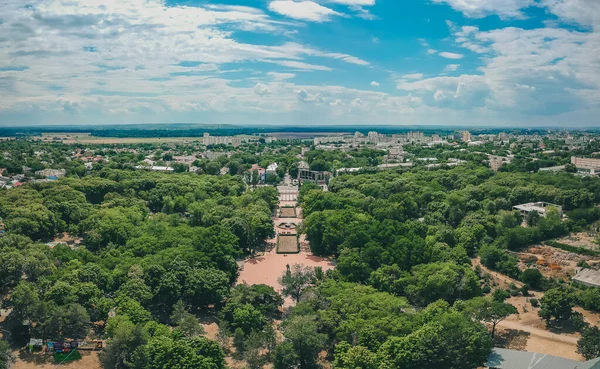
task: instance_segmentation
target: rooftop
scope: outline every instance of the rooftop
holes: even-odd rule
[[[589,286],[595,286],[600,287],[600,271],[595,270],[591,269],[583,269],[573,277],[573,280]]]
[[[513,208],[519,210],[519,211],[523,211],[528,213],[533,211],[537,212],[542,215],[547,213],[549,207],[556,207],[561,213],[562,211],[562,207],[558,205],[553,204],[544,202],[532,202],[530,203],[522,204],[514,206]]]
[[[487,361],[486,366],[490,368],[499,369],[600,369],[600,358],[585,362],[581,362],[569,359],[543,354],[527,352],[498,348],[494,348]]]

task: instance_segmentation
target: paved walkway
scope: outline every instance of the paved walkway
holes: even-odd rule
[[[282,286],[278,284],[278,279],[287,269],[287,265],[300,264],[315,267],[321,267],[324,271],[335,268],[334,263],[329,259],[314,256],[310,251],[309,245],[305,238],[305,234],[300,236],[301,251],[297,254],[277,254],[275,246],[263,255],[259,255],[246,259],[241,267],[237,283],[258,284],[265,284],[273,287],[276,291],[281,292]],[[274,226],[276,232],[287,233],[295,233],[296,230],[282,229],[277,226],[283,222],[299,224],[303,221],[301,217],[302,211],[298,206],[297,211],[297,218],[280,218],[277,216],[273,217]],[[291,306],[295,303],[290,299],[286,297],[284,306]],[[288,206],[293,203],[281,201],[279,206]],[[272,243],[276,242],[276,238],[268,241]]]

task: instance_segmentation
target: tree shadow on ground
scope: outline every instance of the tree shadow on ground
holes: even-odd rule
[[[505,329],[496,332],[494,339],[494,345],[498,347],[516,350],[522,351],[526,349],[527,342],[530,336],[530,333],[521,330],[511,329]]]
[[[50,363],[54,363],[53,355],[48,355],[41,352],[36,352],[32,353],[25,349],[20,349],[18,352],[18,358],[22,361],[33,364],[38,365],[42,365]]]
[[[580,327],[575,324],[570,320],[558,322],[553,321],[546,323],[546,328],[551,332],[555,334],[570,334],[580,332]]]

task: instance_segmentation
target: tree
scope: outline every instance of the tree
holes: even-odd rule
[[[264,359],[262,353],[266,347],[269,351],[271,348],[271,341],[275,339],[275,333],[273,329],[262,332],[252,332],[247,338],[245,342],[245,347],[244,360],[247,362],[249,369],[259,369],[263,367]],[[272,332],[273,336],[270,336]]]
[[[182,331],[186,337],[192,337],[199,336],[204,334],[204,328],[200,324],[199,320],[192,314],[187,311],[184,306],[183,301],[179,300],[173,307],[173,313],[170,318],[172,324]]]
[[[492,299],[484,297],[478,297],[464,303],[464,308],[465,312],[478,321],[483,321],[491,323],[492,325],[491,337],[494,338],[496,328],[497,324],[504,320],[510,315],[518,313],[516,307],[510,304],[496,301]]]
[[[292,343],[288,341],[285,341],[275,347],[273,361],[274,369],[294,369],[298,368],[299,358],[295,351]]]
[[[575,299],[572,293],[566,289],[554,288],[556,289],[551,289],[545,292],[544,296],[540,299],[541,307],[538,313],[539,316],[549,322],[553,320],[557,322],[561,322],[569,319],[573,314],[573,308],[575,304]]]
[[[251,172],[251,184],[254,189],[260,182],[260,175],[258,171],[259,170],[255,170]]]
[[[535,211],[532,211],[527,214],[525,219],[527,224],[529,227],[533,227],[537,226],[541,218],[540,214],[539,213]]]
[[[198,368],[225,369],[225,355],[223,351],[217,343],[208,339],[199,337],[191,338],[177,339],[166,336],[158,336],[149,340],[148,344],[144,346],[144,359],[143,366],[137,366],[146,369],[160,369],[171,368],[175,369],[190,368]]]
[[[117,305],[117,310],[118,314],[127,315],[131,320],[134,324],[147,322],[151,320],[151,316],[150,312],[142,307],[137,301],[132,299],[128,297],[124,297],[119,299]]]
[[[450,311],[435,318],[407,336],[399,337],[392,337],[383,344],[379,352],[382,362],[381,368],[419,369],[424,368],[449,369],[470,369],[482,366],[486,361],[492,349],[492,340],[486,328],[480,323],[475,321],[456,311]]]
[[[543,276],[540,271],[536,268],[530,268],[525,270],[524,270],[521,275],[521,281],[529,286],[534,289],[541,289],[543,278]]]
[[[286,340],[290,342],[297,359],[297,367],[300,369],[306,369],[315,368],[319,352],[324,348],[327,336],[318,332],[317,325],[315,319],[311,316],[304,315],[293,317],[286,321],[283,328],[283,334]]]
[[[283,287],[283,295],[292,297],[298,303],[304,292],[311,284],[314,278],[314,270],[312,267],[308,267],[298,264],[294,264],[291,269],[289,269],[279,278],[279,282]]]
[[[261,312],[249,304],[246,304],[241,306],[234,309],[233,313],[233,317],[232,326],[235,328],[241,328],[245,335],[249,335],[253,331],[258,331],[262,329],[267,322],[265,318],[261,313]]]
[[[142,349],[148,340],[148,334],[142,325],[133,325],[129,319],[125,317],[121,317],[117,316],[109,319],[107,326],[107,331],[110,337],[105,350],[100,353],[100,360],[105,368],[124,369],[129,369],[136,360],[135,356],[139,349]]]
[[[275,186],[280,183],[280,179],[277,175],[273,174],[267,174],[265,182],[267,184]]]
[[[192,306],[204,307],[213,304],[218,304],[228,295],[230,286],[227,274],[220,270],[212,268],[204,269],[193,269],[190,274],[186,276],[186,281],[183,293],[186,302]]]
[[[178,328],[183,332],[186,337],[195,337],[203,335],[205,331],[203,327],[200,323],[197,317],[192,314],[188,313],[184,315],[183,320],[179,323]]]
[[[244,352],[245,346],[245,336],[243,330],[240,328],[236,328],[234,333],[233,344],[236,349],[237,354],[241,354]]]
[[[371,352],[368,348],[361,346],[353,346],[344,341],[335,346],[335,360],[332,366],[336,369],[354,369],[358,368],[363,369],[379,369],[379,362],[376,353]]]
[[[577,346],[578,347],[577,352],[584,356],[588,360],[594,359],[600,356],[600,330],[598,327],[594,326],[588,328],[584,330],[581,337],[578,341]]]
[[[250,304],[266,315],[279,315],[279,309],[283,304],[283,299],[279,293],[277,293],[273,287],[263,284],[248,285],[244,283],[237,285],[231,289],[231,295],[228,300],[228,304],[233,303],[246,304]]]
[[[61,338],[72,338],[83,339],[89,334],[90,326],[90,318],[85,308],[78,304],[71,304],[65,310],[61,320]]]
[[[7,341],[3,340],[0,340],[0,369],[10,369],[12,366],[16,361],[16,359],[13,354]]]

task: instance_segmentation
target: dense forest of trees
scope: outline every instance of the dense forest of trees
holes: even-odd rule
[[[170,316],[175,305],[180,301],[195,312],[210,306],[220,306],[230,294],[230,287],[237,277],[236,258],[264,246],[265,240],[273,235],[272,212],[277,200],[275,188],[260,188],[248,193],[240,177],[217,177],[190,175],[172,175],[115,170],[103,170],[95,175],[81,178],[67,178],[58,182],[38,183],[0,192],[0,207],[8,232],[0,240],[0,277],[3,296],[9,297],[6,303],[12,310],[6,321],[13,340],[24,343],[31,337],[43,337],[51,339],[83,338],[88,335],[91,322],[98,322],[99,335],[106,322],[106,336],[111,339],[105,359],[108,367],[129,367],[138,360],[153,362],[165,352],[177,347],[184,361],[214,360],[217,369],[223,367],[223,354],[219,346],[197,337],[178,336],[157,322],[169,323],[157,317]],[[52,248],[38,242],[46,242],[62,231],[81,237],[84,247],[73,248],[60,244]],[[110,312],[116,312],[115,318],[108,319]]]
[[[265,248],[265,241],[274,235],[272,215],[278,201],[276,188],[248,186],[243,177],[252,164],[280,163],[277,177],[296,171],[301,144],[248,145],[228,156],[194,162],[203,173],[157,173],[133,170],[134,164],[144,159],[143,151],[159,161],[171,160],[173,153],[192,154],[194,148],[143,144],[136,145],[140,152],[116,151],[99,144],[86,149],[111,158],[87,168],[79,160],[67,159],[77,147],[56,143],[35,144],[20,140],[1,144],[8,153],[0,163],[10,174],[22,172],[25,165],[33,169],[65,167],[67,176],[57,181],[33,182],[0,192],[0,212],[7,232],[0,238],[0,303],[11,311],[4,324],[13,345],[21,346],[33,337],[53,339],[96,337],[108,340],[101,358],[104,368],[225,368],[225,355],[233,355],[255,369],[270,361],[276,369],[317,368],[320,360],[330,360],[335,369],[376,369],[413,368],[472,369],[484,363],[491,349],[495,325],[516,311],[505,300],[513,291],[495,290],[480,270],[472,266],[472,258],[479,257],[484,266],[522,281],[528,289],[545,290],[550,297],[541,300],[540,315],[551,324],[579,319],[574,305],[600,312],[599,290],[565,285],[542,276],[536,269],[521,270],[512,251],[585,228],[600,219],[600,179],[575,177],[569,173],[533,173],[524,161],[496,174],[480,163],[486,156],[477,152],[408,147],[414,154],[468,160],[464,166],[428,170],[420,164],[411,169],[341,175],[331,180],[328,193],[309,183],[301,187],[300,199],[305,219],[299,230],[307,235],[313,254],[335,258],[337,268],[328,272],[293,266],[289,274],[282,275],[283,293],[299,303],[291,310],[282,311],[283,297],[268,285],[235,285],[238,274],[236,259]],[[372,167],[382,163],[383,150],[324,151],[312,149],[305,158],[312,169],[334,171],[343,167]],[[511,209],[515,204],[541,200],[562,206],[568,217],[565,222],[554,208],[546,217],[523,217]],[[218,341],[207,340],[197,317],[209,314],[219,321]],[[591,358],[596,352],[593,328],[582,327],[585,339],[579,350]],[[47,242],[64,233],[81,242],[70,246]],[[11,363],[6,344],[0,340],[0,362]],[[221,167],[228,167],[231,175],[218,176]],[[225,351],[232,338],[236,353]],[[492,325],[490,332],[482,322]],[[43,153],[34,153],[43,145]]]

